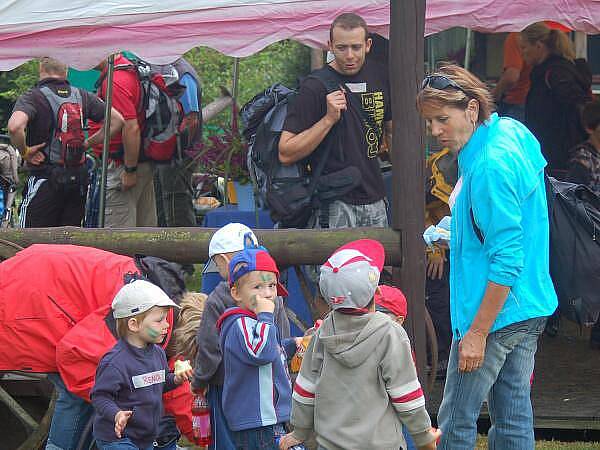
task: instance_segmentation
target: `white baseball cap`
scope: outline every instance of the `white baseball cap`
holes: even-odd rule
[[[179,307],[163,290],[149,281],[141,280],[136,280],[132,282],[124,285],[118,292],[112,302],[113,317],[116,319],[130,317],[144,312],[150,309],[154,306]]]
[[[227,253],[237,252],[241,251],[249,245],[254,246],[258,246],[258,241],[255,235],[251,229],[245,225],[240,223],[229,223],[216,231],[211,238],[209,245],[209,260],[205,266],[202,273],[218,272],[218,269],[213,259],[215,255]]]

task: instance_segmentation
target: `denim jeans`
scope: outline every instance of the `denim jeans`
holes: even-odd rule
[[[530,397],[530,381],[533,370],[538,337],[543,331],[547,317],[540,317],[512,324],[490,334],[487,339],[484,362],[480,368],[472,372],[458,372],[458,347],[459,341],[453,340],[451,348],[448,368],[442,403],[438,413],[438,423],[442,433],[439,449],[448,450],[472,450],[475,446],[477,430],[477,422],[483,402],[487,397],[489,413],[492,426],[488,433],[488,449],[493,450],[533,450],[535,445],[533,429],[533,415]]]
[[[153,445],[145,449],[137,447],[129,438],[123,438],[113,441],[109,442],[100,440],[96,440],[96,445],[99,450],[153,450]]]
[[[54,413],[52,419],[48,438],[46,446],[46,450],[76,450],[83,431],[87,424],[91,418],[93,411],[92,405],[67,390],[64,383],[58,374],[53,373],[48,375],[48,379],[53,383],[57,394]]]
[[[278,447],[275,443],[275,439],[273,425],[239,431],[232,431],[232,435],[235,445],[236,450],[278,450]]]
[[[236,446],[235,446],[231,432],[228,427],[222,408],[222,398],[223,386],[210,385],[207,394],[207,398],[211,411],[212,444],[209,446],[209,450],[235,450]]]

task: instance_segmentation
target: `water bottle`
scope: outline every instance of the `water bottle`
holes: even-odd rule
[[[209,406],[205,396],[201,394],[194,394],[192,405],[192,419],[193,435],[196,441],[196,444],[200,446],[207,446],[211,444],[212,438]]]

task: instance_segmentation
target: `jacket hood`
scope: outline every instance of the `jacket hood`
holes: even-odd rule
[[[256,319],[257,315],[253,312],[243,308],[237,307],[229,308],[219,317],[216,323],[216,328],[220,333],[228,328],[234,322],[237,317],[243,316],[247,316]]]
[[[320,329],[320,340],[324,346],[324,350],[341,364],[348,367],[355,367],[361,364],[374,352],[376,347],[381,341],[388,328],[392,322],[390,318],[383,313],[377,312],[360,315],[350,315],[335,311],[327,316]]]

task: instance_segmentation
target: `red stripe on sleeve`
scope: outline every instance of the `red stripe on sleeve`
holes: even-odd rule
[[[423,396],[423,393],[422,388],[418,388],[418,389],[410,393],[400,397],[392,398],[392,402],[395,403],[406,403],[414,400],[418,398]]]
[[[294,385],[294,391],[298,394],[303,397],[310,398],[315,398],[315,394],[308,391],[304,389],[296,383]]]

